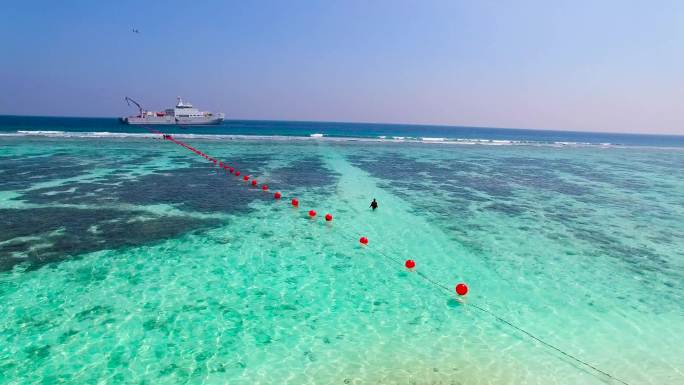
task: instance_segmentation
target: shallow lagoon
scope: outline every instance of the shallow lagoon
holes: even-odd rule
[[[399,383],[404,384],[601,383],[606,380],[467,305],[479,305],[631,384],[684,383],[684,161],[684,150],[649,148],[457,145],[314,140],[184,140],[214,157],[226,160],[301,203],[299,210],[215,169],[180,147],[158,139],[0,137],[0,346],[0,384],[86,383],[205,384]],[[448,287],[464,280],[471,288],[465,305],[388,259],[415,259],[419,271]],[[336,216],[331,224],[305,218],[309,208]],[[370,212],[367,205],[373,196],[381,203],[378,212]],[[357,245],[359,234],[371,239],[368,248]]]

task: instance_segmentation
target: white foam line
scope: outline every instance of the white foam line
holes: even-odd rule
[[[408,143],[412,143],[428,145],[472,145],[495,146],[524,146],[547,147],[575,147],[620,148],[646,148],[684,150],[684,147],[635,146],[606,143],[573,142],[561,141],[548,142],[540,141],[483,139],[422,137],[418,138],[412,137],[394,136],[390,138],[384,137],[375,138],[371,137],[331,137],[320,134],[313,134],[306,136],[262,135],[216,134],[203,134],[179,133],[170,135],[176,138],[227,141],[225,140],[254,141],[264,140],[277,141],[305,141],[354,142]],[[0,137],[18,137],[37,136],[55,138],[76,138],[95,139],[118,138],[161,139],[163,134],[147,133],[88,132],[46,131],[25,131],[0,133]]]
[[[2,133],[1,136],[11,136],[18,137],[33,136],[52,137],[75,138],[148,138],[152,137],[161,139],[162,135],[149,133],[124,133],[102,132],[76,132],[54,131],[18,131],[15,133]]]

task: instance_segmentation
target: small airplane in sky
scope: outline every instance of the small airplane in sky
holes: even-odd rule
[[[139,35],[140,31],[138,29],[134,28],[132,28],[132,32],[134,33],[138,33]]]

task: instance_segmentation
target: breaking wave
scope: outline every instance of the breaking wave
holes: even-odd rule
[[[266,135],[213,134],[201,134],[181,133],[179,134],[170,134],[174,137],[188,139],[215,140],[255,140],[290,141],[305,141],[310,140],[338,142],[371,142],[394,143],[420,143],[425,144],[503,146],[536,146],[559,147],[596,147],[600,148],[615,147],[627,148],[632,147],[638,147],[642,148],[647,146],[633,146],[611,143],[601,143],[557,141],[506,140],[494,139],[427,137],[385,136],[375,137],[350,137],[332,136],[315,133],[308,136]],[[116,139],[134,138],[141,139],[162,139],[162,134],[146,133],[127,133],[100,131],[90,132],[53,131],[39,130],[17,130],[19,131],[0,133],[0,137],[33,137],[101,139],[111,138]],[[672,148],[670,147],[656,147],[660,148]]]

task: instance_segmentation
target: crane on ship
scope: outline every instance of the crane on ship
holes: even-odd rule
[[[139,116],[142,117],[143,115],[143,109],[139,103],[132,99],[127,96],[126,95],[125,100],[129,106],[131,102],[137,106],[139,110]]]

